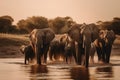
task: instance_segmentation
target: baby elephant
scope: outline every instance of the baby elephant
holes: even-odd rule
[[[26,45],[28,46],[23,45],[20,47],[20,51],[24,54],[25,54],[25,64],[26,64],[28,60],[28,64],[30,59],[32,62],[33,58],[34,60],[35,54],[31,45]]]

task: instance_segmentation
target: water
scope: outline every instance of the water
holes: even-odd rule
[[[59,63],[54,64],[42,65],[43,66],[35,65],[25,65],[24,63],[24,59],[22,58],[12,58],[0,59],[0,80],[120,80],[120,57],[118,56],[112,56],[111,60],[111,64],[100,64],[96,63],[93,65],[89,65],[91,66],[87,69],[81,66],[80,66],[73,64],[57,64]]]

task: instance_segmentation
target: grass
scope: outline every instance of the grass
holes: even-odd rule
[[[28,39],[27,35],[19,35],[5,34],[0,34],[0,44],[1,42],[0,47],[3,46],[13,46],[11,45],[15,46],[19,46],[23,44],[28,44],[29,43],[29,39]]]
[[[23,54],[19,51],[21,50],[19,50],[21,45],[25,45],[29,44],[29,40],[28,35],[29,34],[21,35],[13,34],[15,35],[11,34],[2,34],[1,32],[0,37],[0,57],[2,58],[15,57],[23,57]]]

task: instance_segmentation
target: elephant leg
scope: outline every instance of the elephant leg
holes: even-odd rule
[[[98,47],[96,47],[98,59],[99,62],[101,59],[101,49]]]
[[[47,63],[47,53],[49,49],[49,44],[46,44],[44,47],[44,54],[43,52],[44,56],[44,63]]]
[[[102,61],[105,62],[105,51],[104,46],[101,50],[102,55],[101,53]]]
[[[25,57],[24,63],[26,64],[27,61]]]
[[[94,56],[92,55],[90,55],[90,62],[93,63],[94,63]]]
[[[68,56],[66,56],[66,62],[68,65]]]
[[[90,49],[90,45],[86,45],[85,48],[85,67],[88,68],[89,64],[89,55]]]
[[[50,49],[49,53],[49,57],[52,62],[53,58],[52,60],[53,55],[53,50]]]
[[[113,45],[109,45],[107,46],[106,47],[106,61],[105,59],[106,63],[109,63],[110,59],[111,52],[112,46]]]
[[[41,57],[39,52],[37,55],[37,64],[40,64],[41,66]]]
[[[42,50],[40,46],[41,45],[36,46],[35,50],[36,48],[36,52],[37,64],[41,65],[42,52]]]
[[[78,49],[77,60],[78,60],[77,63],[79,65],[81,65],[82,60],[82,56],[84,53],[84,47],[83,49],[82,44],[78,44]]]
[[[25,56],[24,63],[27,64],[27,56],[25,52]]]
[[[76,51],[74,49],[72,54],[74,58],[76,63],[77,63]]]

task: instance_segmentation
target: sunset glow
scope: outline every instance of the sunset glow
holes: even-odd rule
[[[27,17],[36,16],[43,16],[49,19],[54,18],[58,16],[62,17],[67,16],[69,16],[73,18],[73,20],[79,23],[88,22],[86,23],[96,22],[100,20],[102,21],[111,20],[112,20],[113,17],[120,17],[120,4],[119,6],[120,0],[0,0],[0,16],[7,15],[9,15],[13,17],[15,21],[14,21],[15,23],[19,21],[17,20],[26,19]]]

